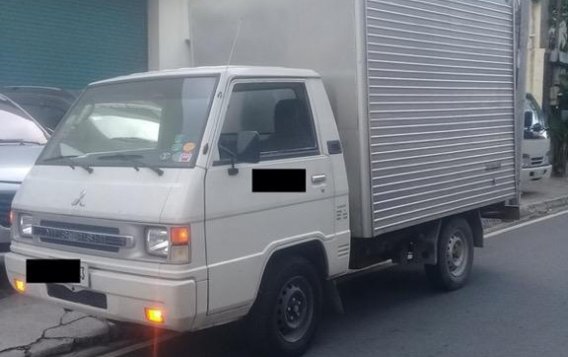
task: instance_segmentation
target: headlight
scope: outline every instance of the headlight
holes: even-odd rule
[[[20,236],[27,238],[31,238],[33,232],[32,228],[33,222],[33,217],[29,215],[20,215],[19,220],[19,230]]]
[[[189,263],[191,260],[191,230],[189,226],[183,226],[181,227],[161,228],[157,227],[153,228],[148,228],[146,232],[146,250],[148,254],[168,259],[169,262],[176,263]]]
[[[168,257],[169,247],[170,246],[169,239],[169,231],[165,228],[148,228],[146,234],[146,249],[148,254],[158,256],[164,257]]]

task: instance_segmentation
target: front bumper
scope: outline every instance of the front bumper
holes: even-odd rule
[[[50,296],[46,284],[27,284],[25,295],[39,298],[56,304],[61,307],[112,320],[129,322],[153,326],[178,331],[186,331],[193,330],[196,315],[198,290],[206,290],[206,282],[198,283],[193,280],[186,280],[180,281],[154,278],[97,269],[91,268],[90,273],[90,287],[86,291],[104,294],[106,298],[106,308],[101,308]],[[14,287],[14,279],[26,280],[26,259],[30,258],[20,254],[12,253],[7,253],[5,257],[5,265],[9,281]],[[145,308],[161,308],[164,312],[165,323],[161,324],[154,324],[145,320]]]
[[[532,181],[536,181],[545,180],[551,177],[552,165],[547,165],[543,166],[526,168],[521,169],[521,185],[526,184]]]

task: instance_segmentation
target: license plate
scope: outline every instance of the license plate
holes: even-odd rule
[[[80,285],[85,284],[89,284],[89,271],[87,266],[78,259],[26,259],[26,279],[28,283],[68,283]]]
[[[87,287],[87,289],[90,285],[90,279],[89,268],[87,264],[81,262],[80,269],[80,281],[78,284],[74,284],[83,287]]]

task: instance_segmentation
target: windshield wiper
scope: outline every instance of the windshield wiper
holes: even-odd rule
[[[27,144],[42,145],[44,145],[38,142],[22,139],[0,139],[0,143],[17,144],[23,145]]]
[[[138,172],[140,167],[148,168],[154,172],[159,176],[163,176],[164,172],[163,170],[157,167],[150,165],[139,160],[144,157],[140,155],[130,154],[131,155],[123,154],[114,154],[112,155],[101,156],[96,159],[103,160],[118,160],[130,162],[134,164],[133,168]]]
[[[72,169],[74,170],[76,166],[78,166],[85,170],[90,174],[92,174],[94,170],[89,166],[84,164],[80,164],[72,160],[81,156],[75,155],[67,155],[65,156],[58,156],[42,160],[42,162],[48,162],[61,160],[65,160]]]

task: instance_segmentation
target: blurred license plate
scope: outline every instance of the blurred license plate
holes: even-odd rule
[[[87,264],[81,262],[80,269],[80,282],[77,284],[73,284],[78,286],[87,287],[87,289],[90,285],[90,279],[89,268]]]

